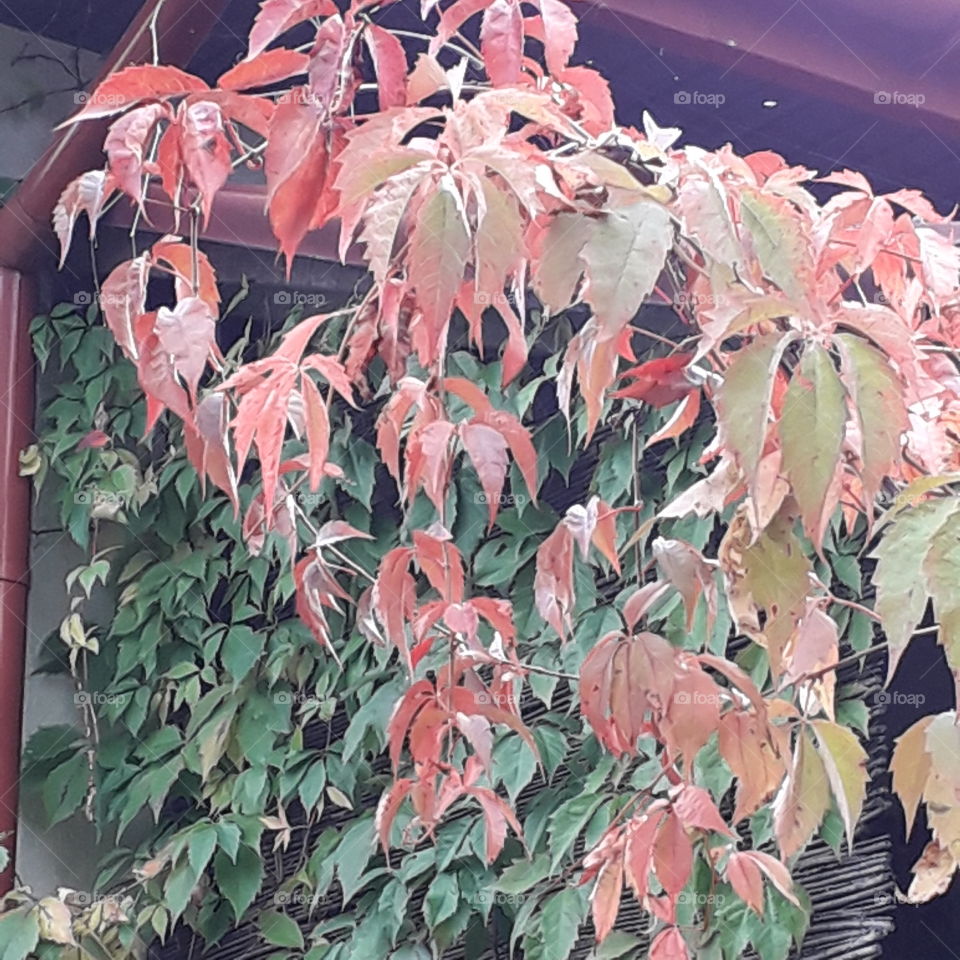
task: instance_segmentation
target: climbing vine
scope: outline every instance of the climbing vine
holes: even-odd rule
[[[76,683],[83,728],[41,731],[27,758],[51,821],[82,809],[119,841],[98,886],[117,895],[83,905],[24,892],[0,921],[28,953],[40,942],[123,956],[157,937],[197,935],[213,943],[248,922],[283,956],[412,960],[463,941],[471,957],[502,940],[531,960],[564,960],[582,936],[603,956],[739,957],[749,943],[766,960],[785,957],[806,929],[809,904],[789,868],[815,834],[851,846],[866,794],[866,706],[837,686],[838,665],[888,649],[891,673],[933,598],[941,642],[956,673],[958,416],[957,328],[960,258],[932,205],[913,190],[878,196],[858,173],[815,174],[775,156],[677,147],[681,133],[644,117],[641,130],[616,126],[607,84],[593,68],[571,65],[578,22],[561,0],[427,3],[416,61],[371,2],[265,0],[250,33],[248,56],[211,86],[159,63],[129,67],[106,79],[71,123],[112,116],[106,166],[69,184],[53,217],[65,252],[80,214],[95,222],[115,197],[170,204],[183,234],[143,244],[108,274],[87,317],[61,309],[35,326],[38,356],[65,369],[37,448],[24,453],[24,469],[57,479],[63,524],[92,555],[67,581],[74,605],[50,651]],[[288,267],[306,232],[339,222],[341,256],[357,243],[370,273],[350,303],[253,338],[225,322],[215,271],[195,241],[234,166],[263,160],[268,216]],[[954,784],[959,742],[952,712],[912,727],[893,756],[894,783],[910,822],[922,799],[934,834],[907,897],[918,902],[945,888],[955,870]],[[622,905],[634,900],[649,921],[643,940],[616,928]],[[85,615],[97,583],[117,589],[108,623]],[[316,40],[302,49],[270,45],[310,19]],[[871,586],[862,583],[864,553],[876,560]],[[100,533],[119,524],[122,544],[103,544]],[[162,301],[150,278],[172,281]]]

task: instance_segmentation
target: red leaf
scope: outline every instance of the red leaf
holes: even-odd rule
[[[405,377],[400,382],[397,388],[383,409],[377,423],[377,446],[384,463],[396,482],[400,484],[399,451],[400,439],[405,420],[411,409],[422,404],[425,396],[425,388],[422,382],[411,377]]]
[[[433,685],[429,680],[421,679],[410,686],[394,707],[387,728],[387,737],[391,761],[394,772],[398,769],[400,757],[406,735],[415,714],[429,702],[434,701],[435,693]]]
[[[471,17],[485,9],[489,4],[491,0],[459,0],[441,13],[435,34],[431,41],[429,49],[431,55],[436,55],[443,45],[458,32],[463,23]]]
[[[90,223],[89,236],[94,238],[96,225],[105,203],[116,187],[115,179],[104,171],[94,170],[82,174],[69,183],[62,193],[54,209],[53,216],[53,226],[60,243],[61,252],[59,267],[63,266],[70,244],[75,223],[80,212],[86,212]]]
[[[227,180],[231,171],[230,149],[224,130],[223,116],[219,104],[205,100],[200,100],[189,105],[186,109],[182,123],[181,142],[181,156],[188,175],[200,194],[204,223],[208,221],[214,197]]]
[[[513,812],[503,799],[487,788],[474,787],[465,791],[480,801],[486,829],[486,845],[485,849],[487,865],[492,864],[500,854],[504,843],[508,822],[521,841],[523,837],[522,828]]]
[[[104,447],[110,442],[110,436],[101,430],[92,430],[83,437],[76,446],[76,450],[93,449],[98,449]]]
[[[741,852],[735,852],[730,855],[726,867],[726,878],[738,896],[759,915],[763,915],[763,883],[762,876],[759,866],[748,854]]]
[[[649,960],[690,960],[690,956],[684,939],[678,927],[672,926],[659,933],[650,945]]]
[[[612,394],[615,398],[630,398],[644,401],[657,408],[665,407],[686,397],[691,390],[691,381],[683,374],[693,355],[689,353],[681,353],[652,360],[627,370],[622,376],[634,379],[635,383]]]
[[[453,306],[463,278],[470,249],[470,237],[463,200],[452,176],[446,174],[424,200],[417,213],[415,229],[411,238],[408,259],[408,273],[422,316],[412,331],[414,346],[424,367],[430,366],[443,351]]]
[[[467,379],[456,377],[448,377],[443,380],[444,389],[453,394],[469,406],[478,415],[484,414],[493,409],[491,402],[481,388]]]
[[[676,673],[674,690],[661,726],[662,732],[672,748],[683,756],[687,773],[691,772],[695,754],[704,746],[719,725],[721,692],[714,681],[698,667],[685,662]]]
[[[671,439],[677,437],[691,427],[695,422],[699,414],[701,403],[701,391],[697,389],[689,392],[668,421],[646,441],[645,448],[666,439]]]
[[[733,836],[732,831],[723,819],[711,795],[705,788],[686,783],[679,786],[673,801],[673,807],[685,828],[719,832],[728,836]]]
[[[571,615],[574,604],[573,569],[573,536],[562,522],[538,549],[536,557],[536,570],[534,582],[535,601],[538,612],[553,628],[561,638],[565,637],[566,631],[572,627]]]
[[[562,0],[539,0],[543,32],[544,54],[548,69],[555,76],[560,74],[566,67],[576,45],[578,37],[577,18]]]
[[[683,889],[691,874],[693,858],[693,846],[676,811],[670,811],[660,827],[654,845],[653,858],[657,877],[667,894],[675,898]]]
[[[104,150],[107,155],[109,168],[121,190],[140,205],[144,183],[144,164],[148,143],[159,120],[170,115],[169,106],[161,103],[150,103],[127,112],[111,125],[104,144]]]
[[[184,423],[185,443],[189,458],[200,476],[202,490],[208,476],[215,485],[229,496],[236,513],[239,509],[239,502],[236,473],[229,453],[227,400],[222,393],[214,392],[206,395],[197,406],[194,415],[195,425]]]
[[[58,129],[78,121],[109,116],[121,112],[130,106],[143,100],[163,99],[193,93],[201,93],[209,89],[204,81],[173,66],[145,65],[130,66],[110,75],[87,97],[85,105],[77,114],[60,125]]]
[[[523,17],[518,0],[493,0],[484,13],[481,29],[481,49],[487,74],[494,86],[508,86],[516,83],[520,80],[523,55]]]
[[[505,599],[478,596],[471,599],[470,604],[482,618],[486,620],[500,636],[505,647],[510,648],[514,643],[516,633],[513,618],[513,611],[512,604]]]
[[[186,384],[191,400],[195,403],[197,386],[205,368],[207,359],[214,344],[215,320],[211,313],[209,304],[197,297],[188,297],[179,301],[173,311],[166,307],[159,307],[155,329],[161,347],[172,358],[173,368]]]
[[[472,421],[460,425],[459,429],[464,446],[477,473],[487,502],[488,512],[488,527],[492,527],[497,513],[508,466],[507,451],[507,444],[501,433],[485,424]]]
[[[377,78],[377,90],[380,109],[384,110],[393,107],[405,106],[406,100],[406,83],[407,63],[404,49],[399,39],[391,32],[373,23],[367,25],[364,36],[372,58]]]
[[[340,666],[340,661],[333,646],[324,608],[340,610],[339,600],[350,599],[323,561],[318,548],[308,552],[296,565],[294,571],[294,580],[296,588],[296,609],[298,615],[310,629],[319,643],[327,648]]]
[[[592,915],[597,943],[601,943],[613,928],[619,911],[621,894],[623,885],[624,865],[622,856],[603,864],[591,896],[592,906]]]
[[[310,93],[313,101],[325,115],[336,113],[341,104],[338,100],[347,96],[354,72],[348,60],[353,52],[352,36],[345,28],[342,18],[338,15],[325,20],[318,31],[312,50],[308,77]]]
[[[287,274],[291,269],[293,256],[309,229],[323,219],[332,198],[327,189],[328,157],[325,136],[313,106],[299,103],[281,103],[273,115],[265,158],[269,219],[287,262]]]
[[[164,191],[174,204],[179,206],[184,172],[184,168],[181,153],[181,137],[182,127],[179,121],[174,121],[167,126],[159,141],[157,151],[157,164],[161,180],[161,185]]]
[[[144,312],[149,264],[144,256],[120,263],[101,284],[100,303],[106,324],[126,356],[135,362],[139,353],[134,330],[136,318]]]
[[[409,748],[415,762],[419,764],[435,764],[439,762],[443,741],[451,723],[451,715],[446,711],[433,706],[426,706],[417,713],[409,732]]]
[[[446,420],[435,420],[413,430],[408,439],[406,450],[406,482],[408,501],[412,503],[420,486],[434,505],[439,515],[444,516],[446,495],[450,479],[453,454],[451,443],[456,427]]]
[[[800,905],[794,890],[793,881],[787,868],[782,862],[772,855],[759,851],[745,851],[744,855],[756,862],[780,893],[787,899],[796,906]]]
[[[398,649],[410,672],[412,668],[407,642],[406,623],[412,616],[416,599],[416,584],[408,569],[411,557],[411,549],[398,547],[388,552],[381,561],[377,579],[373,589],[373,604],[388,640]]]
[[[638,900],[643,903],[649,887],[649,872],[653,857],[654,840],[657,833],[663,816],[663,810],[656,810],[652,805],[642,817],[635,817],[629,822],[625,851],[626,876]]]
[[[464,572],[461,554],[449,537],[437,536],[428,531],[418,530],[413,532],[414,548],[414,556],[418,565],[432,586],[444,599],[447,603],[457,604],[462,603],[464,594]]]
[[[256,87],[267,86],[290,77],[306,73],[309,65],[309,56],[298,51],[284,48],[279,48],[264,52],[253,58],[241,62],[220,76],[216,85],[222,89],[238,91]]]
[[[669,587],[666,582],[657,580],[646,584],[631,595],[626,602],[623,609],[623,616],[629,630],[633,630],[653,604],[665,594]]]
[[[597,518],[591,539],[593,544],[597,549],[608,561],[619,576],[621,569],[616,544],[617,537],[616,518],[618,511],[612,508],[601,499],[597,504]]]
[[[259,54],[278,36],[297,24],[314,17],[323,17],[337,14],[338,10],[332,0],[263,0],[249,37],[247,60],[254,58]]]
[[[536,506],[538,490],[537,467],[537,453],[528,432],[518,419],[505,411],[491,409],[478,415],[475,420],[486,424],[499,432],[504,438],[523,477],[532,502]]]
[[[375,826],[385,856],[389,856],[390,836],[392,825],[400,806],[413,787],[414,781],[409,779],[403,778],[391,785],[390,789],[382,794],[377,809],[375,817]]]
[[[220,297],[216,274],[207,256],[203,251],[192,249],[190,245],[173,238],[165,238],[151,246],[151,257],[156,262],[164,263],[175,271],[175,287],[177,299],[180,300],[193,295],[193,271],[195,262],[197,271],[196,286],[196,295],[208,304],[212,313],[216,316],[219,311]]]
[[[187,394],[177,381],[175,368],[169,352],[163,347],[155,330],[157,313],[139,315],[135,321],[134,333],[137,343],[137,363],[138,379],[148,401],[145,434],[149,433],[164,408],[168,407],[185,421],[191,421],[191,410]]]
[[[326,406],[315,383],[305,375],[301,380],[301,390],[304,401],[305,423],[310,461],[308,482],[311,490],[317,490],[324,475],[324,467],[329,451],[330,425]]]

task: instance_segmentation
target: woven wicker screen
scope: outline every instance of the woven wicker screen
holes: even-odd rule
[[[851,666],[841,670],[837,686],[856,681],[866,703],[871,705],[868,794],[852,853],[843,852],[840,858],[819,838],[803,854],[793,874],[809,895],[813,905],[812,921],[799,957],[811,960],[867,960],[881,956],[881,939],[893,929],[895,894],[891,860],[892,840],[884,832],[883,815],[890,802],[884,776],[890,758],[882,717],[882,663],[875,658],[862,672]],[[328,804],[320,820],[307,826],[302,812],[295,807],[287,811],[291,825],[304,827],[293,832],[294,839],[281,857],[264,847],[267,875],[255,906],[273,908],[277,889],[302,866],[317,838],[327,828],[349,826],[359,815],[375,808],[380,796],[377,792],[360,798],[356,810],[348,811]],[[152,955],[158,960],[203,956],[204,960],[267,960],[277,949],[261,941],[256,923],[249,923],[227,933],[217,945],[203,945],[184,927]],[[541,491],[542,499],[561,515],[570,504],[584,502],[597,461],[598,449],[608,435],[602,429],[572,467],[567,483],[552,473]],[[509,923],[493,908],[487,930],[471,930],[443,955],[443,960],[509,960]],[[312,905],[285,902],[283,910],[299,922],[306,936],[317,924],[337,916],[342,907],[338,886],[334,883],[328,896]],[[313,722],[306,730],[305,745],[320,749],[343,736],[350,719],[341,708],[328,723]],[[637,935],[643,943],[650,920],[632,896],[624,896],[616,928]],[[673,313],[653,309],[648,324],[663,336],[683,336]],[[358,274],[338,269],[329,301],[343,302]],[[538,775],[519,796],[517,806],[521,822],[544,784]],[[592,955],[594,944],[593,930],[586,924],[571,959],[584,960]],[[562,711],[570,704],[571,692],[561,681],[555,692],[551,709]],[[363,411],[354,426],[373,443],[373,411]],[[530,696],[520,704],[525,720],[533,720],[545,707]],[[389,777],[389,761],[385,755],[374,762],[374,769]],[[271,303],[268,284],[258,284],[262,306]],[[556,408],[549,402],[547,410],[534,408],[534,416],[550,416]],[[412,916],[419,912],[420,905],[415,894],[410,907]],[[311,264],[309,269],[326,278],[319,264]],[[656,470],[655,457],[642,467]],[[608,592],[611,598],[618,591],[611,581]],[[236,265],[236,251],[231,250],[228,259]],[[562,767],[554,778],[567,775]],[[271,320],[276,329],[279,315]]]

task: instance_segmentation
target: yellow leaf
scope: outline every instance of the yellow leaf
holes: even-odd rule
[[[803,730],[798,737],[786,786],[775,802],[774,811],[775,832],[783,857],[787,858],[798,852],[804,847],[820,824],[830,804],[829,782],[823,762],[807,732]]]
[[[926,746],[926,731],[933,717],[925,717],[906,730],[904,734],[897,739],[890,765],[893,789],[899,798],[904,811],[905,821],[905,838],[910,836],[917,808],[924,791],[930,770],[930,759]]]
[[[813,723],[819,743],[821,759],[845,827],[848,843],[848,848],[852,849],[854,830],[860,815],[865,797],[868,778],[866,767],[867,755],[855,733],[848,728],[829,721],[821,720]]]
[[[66,945],[76,945],[72,929],[72,916],[69,908],[65,903],[54,897],[45,897],[39,901],[36,907],[37,917],[40,934],[43,939],[54,943]]]
[[[944,893],[949,886],[957,865],[950,853],[933,841],[926,846],[921,857],[914,866],[914,876],[904,901],[911,904],[919,904],[927,902]]]

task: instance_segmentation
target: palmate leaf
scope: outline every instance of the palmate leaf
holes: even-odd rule
[[[470,236],[462,199],[451,177],[447,175],[441,179],[436,188],[423,203],[418,212],[415,231],[410,244],[409,267],[411,279],[423,317],[422,327],[418,327],[419,338],[415,333],[415,344],[425,364],[436,354],[460,286],[470,249]]]
[[[836,504],[836,494],[831,492],[840,454],[846,417],[846,395],[830,356],[825,349],[815,344],[809,344],[805,350],[798,369],[794,373],[785,396],[779,427],[782,449],[783,464],[800,509],[805,531],[819,550],[824,525]]]
[[[905,823],[905,837],[910,837],[917,809],[923,794],[930,769],[931,761],[926,749],[926,734],[933,717],[924,717],[910,727],[897,739],[890,765],[893,789],[899,798],[904,811]]]
[[[815,721],[813,725],[819,746],[820,752],[832,792],[843,820],[848,842],[848,847],[852,853],[854,827],[859,819],[865,797],[868,775],[866,770],[867,754],[854,733],[850,729],[828,721]]]
[[[954,676],[958,692],[960,689],[960,511],[953,510],[935,534],[923,564],[923,571],[939,625],[938,639],[945,652],[947,662]],[[955,506],[960,507],[960,503],[955,502]]]
[[[757,472],[764,446],[770,412],[770,402],[777,370],[785,350],[795,338],[795,334],[790,333],[783,335],[773,334],[757,338],[736,354],[726,373],[717,395],[717,404],[721,440],[733,455],[753,497],[757,497],[758,483]]]
[[[320,17],[338,14],[338,10],[332,0],[263,0],[260,10],[250,33],[247,60],[254,58],[260,53],[278,36],[295,25],[313,17]]]
[[[605,337],[615,336],[631,319],[651,293],[663,268],[667,254],[673,243],[674,234],[672,221],[666,208],[651,201],[639,201],[621,210],[612,211],[594,224],[581,254],[586,267],[588,285],[585,296],[600,321],[600,327]]]
[[[829,782],[823,762],[809,734],[805,730],[798,736],[790,769],[784,792],[779,796],[775,810],[775,832],[782,856],[788,858],[802,849],[810,839],[820,823],[829,806],[830,800]]]
[[[840,334],[835,338],[841,350],[841,376],[851,397],[860,424],[861,438],[861,478],[864,488],[864,502],[868,509],[875,499],[885,476],[889,475],[900,460],[902,437],[908,426],[908,419],[901,381],[885,356],[863,339],[852,335]]]
[[[950,608],[949,596],[955,596],[957,580],[942,582],[940,574],[928,567],[928,557],[938,532],[949,526],[953,531],[957,528],[960,499],[942,498],[923,503],[901,513],[883,535],[872,556],[878,561],[873,580],[877,590],[876,609],[882,620],[890,650],[888,680],[892,677],[900,658],[927,606],[931,574]],[[938,551],[948,544],[945,539]]]

